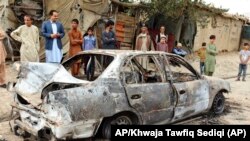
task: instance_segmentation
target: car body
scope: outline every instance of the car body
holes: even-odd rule
[[[230,83],[220,78],[201,76],[185,59],[176,55],[162,52],[152,51],[147,52],[124,50],[94,50],[82,52],[67,60],[61,64],[37,63],[24,62],[20,64],[18,79],[14,86],[10,85],[8,90],[14,93],[14,101],[13,106],[19,117],[15,119],[14,125],[36,136],[53,136],[58,139],[75,138],[87,138],[95,136],[99,130],[106,138],[110,137],[110,125],[115,124],[119,125],[134,124],[170,124],[198,114],[205,113],[212,110],[215,114],[223,113],[225,100],[223,94],[230,92]],[[71,66],[75,63],[81,63],[86,56],[89,56],[89,62],[95,59],[95,74],[90,82],[85,77],[73,77],[69,71]]]

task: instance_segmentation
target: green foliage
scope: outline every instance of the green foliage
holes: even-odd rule
[[[214,16],[228,11],[228,9],[214,8],[211,4],[207,4],[202,0],[140,0],[141,4],[145,5],[146,6],[141,9],[142,10],[144,17],[148,17],[154,16],[159,14],[164,15],[173,19],[178,19],[182,16],[188,16],[189,21],[190,20],[196,21],[203,27],[205,27],[209,21],[209,17],[214,17]],[[119,0],[122,2],[133,2],[133,0]]]
[[[223,9],[217,8],[214,7],[209,4],[205,4],[205,2],[201,0],[151,0],[151,2],[149,3],[143,3],[149,7],[144,9],[148,17],[150,17],[158,14],[167,15],[165,16],[170,17],[173,19],[177,19],[184,15],[189,17],[190,20],[197,21],[203,27],[205,27],[208,22],[209,24],[209,17],[212,17],[218,14],[229,11],[227,9]]]
[[[200,8],[209,9],[213,12],[218,13],[226,11],[225,9],[221,9],[212,7],[209,6],[211,5],[206,5],[203,1],[199,0],[151,0],[151,3],[147,3],[147,4],[150,8],[151,9],[147,12],[150,14],[154,14],[158,13],[163,14],[170,17],[177,18],[186,13],[186,12],[193,16],[197,15],[197,8]]]

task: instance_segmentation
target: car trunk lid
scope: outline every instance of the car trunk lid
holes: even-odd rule
[[[17,82],[14,87],[14,91],[21,96],[26,100],[33,105],[37,105],[41,103],[42,102],[41,98],[41,94],[44,87],[53,82],[63,83],[76,84],[84,84],[89,82],[85,81],[74,78],[61,64],[45,63],[36,63],[26,62],[20,64],[20,69],[18,77]]]

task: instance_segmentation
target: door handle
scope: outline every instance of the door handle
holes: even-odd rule
[[[185,94],[187,92],[185,90],[181,90],[180,92],[179,90],[179,94]]]
[[[141,97],[141,95],[139,94],[134,94],[136,95],[132,95],[131,98],[132,99],[140,99]]]

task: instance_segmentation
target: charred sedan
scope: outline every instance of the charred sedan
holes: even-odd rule
[[[21,63],[19,69],[18,81],[13,86],[8,89],[14,93],[14,100],[13,107],[16,114],[13,124],[15,130],[27,132],[39,138],[56,139],[68,139],[87,138],[92,137],[99,133],[106,138],[111,137],[111,125],[152,124],[170,124],[198,114],[204,113],[211,111],[217,114],[221,114],[224,109],[225,98],[223,94],[230,92],[230,84],[226,81],[222,79],[212,77],[202,76],[184,59],[175,55],[162,52],[119,51],[117,50],[92,50],[94,51],[82,52],[67,60],[61,64],[35,63]],[[69,69],[76,63],[80,64],[83,71],[77,76],[72,76]]]

